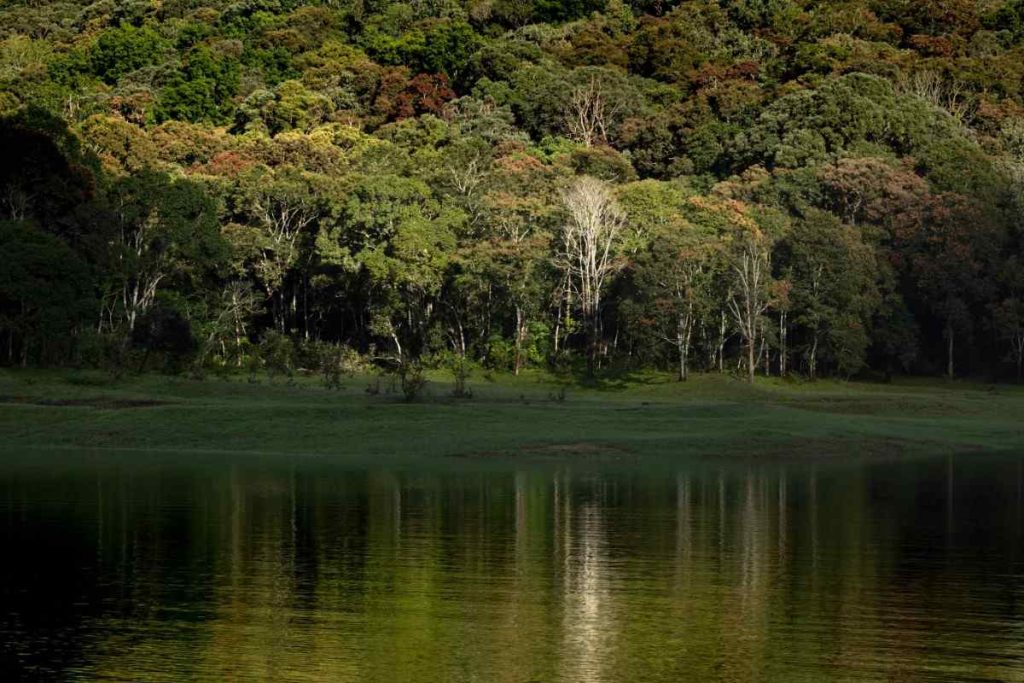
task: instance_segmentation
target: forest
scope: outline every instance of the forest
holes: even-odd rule
[[[1020,381],[1024,359],[1024,0],[319,0],[8,0],[0,12],[0,364],[202,373],[213,371],[319,372],[327,381],[353,366],[390,369],[414,386],[425,368],[549,369],[586,374],[654,367],[685,378],[692,372],[840,378],[910,374]]]

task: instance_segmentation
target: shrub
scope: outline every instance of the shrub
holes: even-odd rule
[[[325,387],[329,389],[340,389],[343,377],[351,375],[363,369],[365,364],[357,352],[346,345],[340,345],[317,340],[303,345],[301,350],[308,367],[316,371],[320,376]]]
[[[419,361],[409,361],[401,363],[398,367],[397,371],[403,395],[406,401],[411,402],[417,399],[422,393],[428,384],[425,374],[423,366]]]
[[[269,379],[273,380],[278,375],[289,377],[293,376],[294,345],[291,339],[286,335],[274,330],[267,330],[262,335],[259,346],[259,357]]]

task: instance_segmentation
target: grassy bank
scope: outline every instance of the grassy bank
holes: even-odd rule
[[[753,387],[727,377],[698,377],[683,385],[661,375],[644,375],[587,386],[570,384],[561,398],[560,386],[546,376],[472,378],[473,399],[450,399],[450,382],[438,375],[420,402],[405,403],[384,384],[379,395],[367,393],[368,379],[349,379],[339,391],[325,390],[313,379],[252,383],[241,377],[198,381],[152,375],[114,381],[103,375],[62,371],[4,371],[0,373],[0,446],[13,452],[67,448],[130,449],[207,454],[241,452],[397,459],[428,457],[492,458],[496,457],[618,459],[691,455],[721,455],[759,457],[873,455],[881,456],[974,451],[1024,451],[1024,389],[963,383],[909,382],[887,385],[830,382],[802,383],[763,380]]]

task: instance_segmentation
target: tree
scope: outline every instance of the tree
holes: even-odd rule
[[[4,152],[4,163],[0,164],[0,220],[21,221],[31,219],[40,229],[67,240],[69,244],[80,244],[86,234],[91,232],[91,206],[101,174],[100,163],[94,154],[89,153],[78,136],[71,131],[66,123],[50,113],[34,107],[29,107],[0,119],[0,147]]]
[[[956,338],[970,332],[973,320],[971,309],[977,305],[983,310],[990,301],[991,282],[986,282],[980,274],[991,267],[994,272],[994,255],[1002,245],[998,227],[984,208],[962,196],[947,193],[925,197],[921,202],[896,215],[892,226],[895,249],[904,256],[903,268],[913,286],[912,294],[922,302],[925,311],[938,320],[945,345],[945,375],[951,379],[955,376]]]
[[[513,329],[514,349],[513,372],[518,375],[524,361],[524,346],[530,321],[540,311],[543,290],[547,283],[543,273],[551,239],[547,228],[555,208],[542,195],[503,190],[495,190],[487,196],[487,222],[489,238],[481,250],[471,250],[469,258],[478,258],[485,263],[486,274],[501,286],[514,314]],[[521,184],[530,180],[515,176],[528,176],[530,171],[505,174],[504,179]],[[536,188],[517,187],[521,191]]]
[[[281,333],[287,332],[289,314],[294,320],[297,310],[297,299],[293,289],[291,299],[285,298],[285,289],[302,253],[304,241],[314,239],[313,230],[327,213],[327,200],[332,195],[327,179],[292,168],[281,168],[275,172],[265,168],[257,168],[239,178],[234,199],[235,211],[243,222],[232,225],[226,232],[243,264],[247,265],[263,291],[270,306],[275,329]]]
[[[559,262],[571,286],[571,294],[576,300],[585,320],[588,340],[588,370],[592,373],[596,368],[602,331],[600,314],[603,294],[609,277],[622,267],[616,257],[622,231],[627,223],[627,218],[615,198],[610,185],[594,178],[584,176],[577,179],[563,194],[562,199],[567,215],[562,234],[562,245]]]
[[[757,348],[763,329],[763,315],[768,310],[771,278],[770,267],[770,245],[768,239],[757,227],[752,230],[738,229],[730,258],[730,266],[733,276],[733,292],[728,301],[728,307],[734,322],[742,337],[746,351],[746,370],[749,383],[753,383],[756,369]]]
[[[420,180],[385,175],[363,177],[355,183],[341,209],[337,223],[323,235],[318,246],[324,260],[356,275],[363,284],[367,318],[364,325],[374,337],[386,339],[394,348],[393,360],[402,365],[417,357],[423,349],[429,327],[435,319],[437,298],[445,281],[451,255],[455,248],[455,235],[461,231],[466,219],[464,212],[443,206],[433,198],[430,188]]]
[[[236,365],[241,366],[243,358],[244,343],[247,338],[248,326],[259,309],[258,293],[253,290],[248,282],[234,279],[226,284],[212,306],[211,314],[203,326],[204,339],[199,348],[199,356],[196,361],[201,365],[213,355],[216,348],[220,349],[220,362],[226,365],[233,355]]]
[[[100,301],[100,333],[122,343],[156,305],[179,312],[201,341],[196,362],[228,363],[263,336],[303,348],[320,341],[403,362],[454,356],[463,370],[473,360],[516,372],[545,358],[631,365],[670,362],[684,378],[692,369],[761,366],[765,372],[849,375],[864,367],[961,373],[986,366],[1013,374],[993,360],[1016,348],[1016,303],[1023,291],[1004,271],[1018,253],[1024,203],[1024,1],[854,0],[819,4],[801,0],[393,0],[94,3],[82,14],[73,3],[15,0],[0,8],[0,219],[57,239],[38,248],[59,268],[68,261],[57,242],[89,268],[84,287]],[[11,303],[4,314],[25,321],[26,336],[0,336],[16,357],[28,343],[30,363],[78,353],[79,327],[59,324],[44,352],[38,317],[22,317]],[[233,249],[228,270],[220,270],[224,237]]]
[[[217,267],[225,255],[217,221],[217,207],[198,185],[187,180],[172,180],[161,174],[149,172],[122,179],[113,186],[109,200],[114,225],[107,265],[109,276],[104,288],[99,328],[108,332],[133,331],[139,319],[155,301],[160,288],[177,276],[200,275]]]
[[[195,351],[197,346],[189,321],[180,312],[169,307],[157,305],[148,310],[139,319],[131,335],[131,342],[145,351],[139,366],[140,373],[145,369],[148,358],[152,352],[164,353],[166,360],[165,369],[175,371],[179,369],[184,359]]]
[[[63,241],[36,228],[27,222],[13,221],[0,221],[0,303],[0,341],[6,348],[0,347],[1,358],[8,364],[27,365],[31,360],[38,363],[58,363],[68,358],[72,341],[95,312],[95,300],[88,266]]]
[[[1024,377],[1024,301],[1019,298],[1006,298],[995,307],[994,314],[994,320],[1000,337],[1008,343],[1010,348],[1009,356],[1015,365],[1016,381],[1021,382]]]
[[[681,229],[663,231],[653,239],[647,252],[640,257],[635,265],[637,286],[644,301],[644,320],[661,339],[675,346],[678,362],[678,381],[687,381],[689,374],[691,350],[696,329],[708,316],[712,307],[713,287],[719,244],[715,237],[699,232],[693,225],[687,225]]]
[[[152,26],[135,27],[129,24],[122,24],[118,27],[104,31],[95,42],[90,53],[90,64],[94,73],[110,84],[116,83],[123,76],[144,67],[158,63],[167,47],[167,43]]]
[[[156,114],[158,121],[173,120],[219,122],[227,117],[233,106],[232,99],[240,86],[240,64],[233,54],[216,54],[206,46],[199,46],[186,55],[181,73],[174,76],[159,98]]]
[[[608,138],[608,129],[611,119],[615,114],[614,105],[609,103],[601,85],[594,75],[587,82],[574,88],[570,96],[566,113],[567,127],[571,136],[587,147],[605,143]]]
[[[833,216],[821,211],[810,211],[804,219],[794,223],[782,246],[780,260],[791,284],[789,303],[797,331],[802,332],[808,373],[812,379],[818,377],[820,361],[824,358],[829,361],[836,372],[845,375],[853,374],[862,368],[869,342],[868,327],[879,303],[874,251],[860,239],[860,230],[852,226],[843,225]]]

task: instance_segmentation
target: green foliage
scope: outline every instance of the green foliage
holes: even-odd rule
[[[215,54],[208,48],[202,46],[194,49],[186,55],[181,73],[175,75],[161,93],[156,110],[157,121],[173,120],[221,122],[232,109],[231,99],[238,90],[240,79],[240,68],[237,60],[225,54]]]
[[[122,23],[119,27],[107,30],[100,34],[89,53],[89,65],[93,73],[109,84],[115,83],[124,76],[145,67],[158,64],[170,46],[154,27],[147,25],[140,27]]]
[[[737,137],[736,145],[740,152],[739,163],[756,160],[774,166],[789,168],[819,164],[858,145],[868,143],[888,147],[899,155],[913,154],[942,139],[963,137],[949,117],[920,99],[898,96],[890,81],[863,74],[851,74],[831,81],[816,90],[805,90],[781,98],[764,111],[753,128]]]
[[[460,20],[433,20],[419,23],[398,35],[392,33],[397,27],[389,27],[383,22],[377,22],[371,25],[364,34],[362,44],[368,54],[385,64],[404,64],[414,72],[443,73],[453,81],[459,81],[465,73],[471,58],[480,45],[480,39],[469,24]]]
[[[423,365],[419,361],[401,362],[395,371],[400,383],[400,387],[404,398],[408,403],[414,401],[420,397],[426,388],[428,383]]]
[[[4,264],[0,271],[0,329],[6,331],[6,352],[8,362],[52,363],[61,361],[69,355],[75,334],[91,319],[96,303],[91,293],[89,268],[64,242],[24,222],[0,221],[0,260]]]
[[[294,363],[295,347],[291,338],[275,330],[266,330],[261,336],[258,349],[260,360],[270,381],[280,376],[291,377],[294,371]]]
[[[581,353],[603,368],[652,365],[725,371],[753,351],[759,372],[849,375],[870,370],[1015,372],[1014,354],[1021,287],[1014,276],[1024,212],[1024,17],[1021,2],[862,0],[815,4],[793,0],[551,1],[541,0],[304,3],[288,0],[100,4],[78,11],[63,3],[9,3],[0,9],[0,218],[15,267],[8,269],[0,325],[0,363],[93,362],[131,370],[155,357],[219,370],[268,367],[275,376],[303,367],[335,387],[352,354],[365,354],[381,367],[406,368],[413,388],[420,359],[451,357],[458,387],[474,362],[518,372],[532,366],[582,367]],[[581,320],[582,280],[571,274],[603,259],[592,240],[610,213],[578,205],[565,193],[580,175],[607,181],[626,218],[614,226],[601,303]],[[759,312],[740,325],[737,260],[751,243],[770,266],[759,286]],[[577,244],[566,227],[570,215],[594,231]],[[73,293],[45,272],[45,263],[75,283]],[[186,324],[198,342],[184,344]]]
[[[299,351],[305,358],[306,364],[318,373],[325,388],[337,390],[342,387],[343,378],[363,369],[361,361],[357,353],[347,346],[319,340],[303,344]]]
[[[833,215],[819,211],[810,211],[804,219],[795,223],[783,246],[779,266],[786,278],[785,307],[794,312],[794,345],[802,356],[812,375],[817,375],[823,366],[842,376],[851,376],[864,368],[869,341],[869,325],[880,304],[876,282],[878,278],[874,252],[863,242],[859,229],[841,224]]]
[[[240,106],[235,118],[237,129],[263,131],[274,134],[295,129],[307,131],[324,122],[333,111],[333,103],[324,96],[308,91],[303,84],[297,81],[285,81],[277,86],[273,91],[259,90],[249,95]]]

